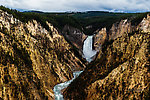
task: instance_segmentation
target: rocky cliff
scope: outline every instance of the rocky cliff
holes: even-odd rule
[[[111,41],[111,40],[115,40],[116,38],[120,37],[125,33],[129,33],[135,31],[137,28],[137,26],[131,24],[131,20],[125,19],[126,20],[122,20],[119,22],[114,23],[110,29],[108,30],[105,28],[101,28],[103,29],[98,30],[95,32],[96,34],[94,37],[94,46],[95,50],[99,51],[101,46],[103,45],[101,44],[104,44],[106,40]]]
[[[94,35],[93,42],[93,46],[96,51],[99,51],[102,45],[103,44],[104,44],[108,37],[107,36],[107,32],[106,28],[102,28],[101,30],[97,30],[96,33],[98,34]]]
[[[150,32],[150,15],[148,14],[147,13],[147,18],[144,18],[140,24],[138,25],[138,29],[141,31],[146,32]]]
[[[86,35],[80,30],[76,28],[66,25],[63,29],[62,35],[76,47],[79,51],[80,55],[82,55],[82,52],[84,41],[87,37],[87,35]]]
[[[149,14],[148,17],[143,19],[142,21],[135,30],[132,30],[129,23],[125,20],[119,23],[127,23],[123,26],[119,24],[116,27],[113,25],[110,31],[114,34],[107,34],[110,37],[103,44],[101,49],[98,54],[96,60],[90,64],[80,76],[75,80],[70,85],[64,92],[64,95],[65,99],[70,100],[70,99],[77,100],[99,100],[103,99],[104,100],[115,99],[119,100],[126,99],[148,99],[150,98],[149,93],[150,95],[150,64],[149,60],[150,56],[150,34],[149,27],[150,25]],[[102,41],[106,39],[105,38],[101,38]],[[103,28],[104,33],[105,35],[106,33],[104,29]],[[101,32],[98,33],[101,34]]]
[[[57,83],[64,82],[72,78],[73,76],[72,74],[73,70],[80,70],[84,68],[85,66],[80,60],[74,53],[72,46],[65,40],[63,36],[59,35],[58,31],[48,22],[46,22],[49,27],[49,30],[47,30],[41,26],[41,24],[35,20],[29,21],[27,22],[29,23],[24,23],[15,18],[11,15],[4,11],[0,10],[0,99],[6,99],[4,100],[11,99],[18,99],[22,100],[27,99],[36,99],[41,100],[46,99],[50,99],[50,100],[54,98],[54,94],[52,90],[53,88]]]

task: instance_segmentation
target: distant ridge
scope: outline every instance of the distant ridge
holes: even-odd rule
[[[40,13],[45,13],[41,11],[30,10],[32,11],[28,10],[30,11],[22,11],[25,12],[29,12]]]

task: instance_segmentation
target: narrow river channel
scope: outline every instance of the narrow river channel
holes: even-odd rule
[[[66,82],[55,85],[53,90],[55,95],[55,100],[64,100],[63,97],[62,92],[61,91],[69,86],[70,83],[84,71],[75,71],[77,72],[73,72],[73,77],[74,75],[73,79]],[[93,40],[93,36],[88,36],[86,40],[84,41],[83,50],[83,55],[88,62],[90,62],[94,59],[91,58],[95,55],[96,55],[97,52],[96,51],[92,49]]]
[[[66,82],[55,85],[54,89],[53,89],[55,96],[55,100],[64,100],[63,97],[61,90],[62,90],[68,87],[68,86],[74,79],[80,75],[80,73],[84,72],[82,71],[77,71],[73,73],[73,77],[74,75],[73,79]]]

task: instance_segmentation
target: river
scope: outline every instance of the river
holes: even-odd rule
[[[62,90],[68,87],[68,86],[74,79],[80,75],[80,73],[84,72],[82,71],[77,71],[73,73],[73,77],[72,80],[70,80],[66,82],[55,85],[54,89],[53,89],[55,96],[55,100],[64,100],[63,97],[61,90]]]
[[[62,92],[61,91],[69,86],[70,83],[84,71],[76,71],[74,72],[73,73],[73,79],[66,82],[55,85],[53,91],[54,91],[55,99],[56,100],[64,100],[63,97]],[[93,40],[93,36],[88,36],[86,40],[84,42],[83,49],[83,53],[84,59],[85,57],[87,61],[90,62],[94,59],[91,58],[95,55],[96,55],[97,52],[96,51],[92,49]]]

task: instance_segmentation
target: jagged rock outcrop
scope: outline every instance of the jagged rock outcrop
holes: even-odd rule
[[[15,18],[11,15],[6,12],[1,11],[0,9],[0,99],[5,99],[3,100],[12,99],[36,99],[41,100],[46,99],[50,99],[50,100],[54,98],[54,94],[52,90],[54,86],[58,83],[67,81],[73,77],[72,72],[74,70],[79,70],[85,67],[85,66],[80,60],[80,59],[75,56],[73,49],[70,45],[64,38],[63,36],[59,35],[57,30],[49,23],[47,22],[48,27],[49,25],[49,30],[47,30],[41,26],[41,24],[34,20],[27,23],[24,23]]]
[[[114,24],[112,26],[108,33],[109,40],[114,40],[119,37],[121,36],[125,33],[129,33],[135,30],[136,28],[133,26],[132,26],[130,21],[126,19],[125,20],[121,20],[121,21]]]
[[[106,40],[112,41],[110,40],[115,40],[116,38],[121,37],[124,33],[128,33],[132,32],[136,30],[136,26],[131,25],[131,21],[127,19],[123,20],[122,20],[119,22],[114,23],[110,29],[111,30],[106,30],[106,28],[102,28],[101,30],[97,30],[96,33],[96,35],[94,37],[94,46],[95,50],[99,51],[101,46],[102,46],[102,43],[103,45]]]
[[[84,42],[84,41],[87,37],[82,31],[76,28],[66,25],[63,29],[63,34],[61,35],[65,36],[66,39],[70,41],[73,45],[79,49],[81,56],[82,54],[82,50]]]
[[[107,38],[107,35],[106,28],[102,28],[101,30],[97,30],[96,33],[98,34],[94,35],[93,43],[95,44],[93,46],[96,51],[99,51],[101,47],[102,43],[103,45]]]
[[[140,23],[138,27],[139,29],[140,30],[144,32],[150,32],[150,15],[148,14],[147,13],[147,18],[144,18],[141,23]]]
[[[64,91],[64,95],[65,99],[70,100],[70,99],[77,100],[104,100],[115,99],[119,100],[126,99],[148,99],[150,98],[149,93],[150,95],[150,64],[149,60],[150,56],[150,31],[141,31],[137,30],[130,33],[130,29],[127,34],[127,32],[119,29],[119,31],[114,31],[120,36],[111,36],[113,40],[109,41],[108,41],[103,44],[102,49],[98,54],[96,60],[90,64],[80,76],[70,84],[70,86]],[[121,32],[121,36],[117,33]],[[148,30],[148,28],[145,29]],[[123,27],[125,26],[120,26]]]

